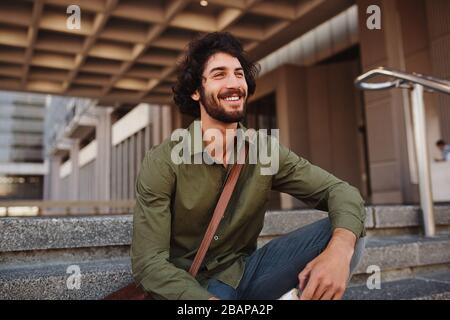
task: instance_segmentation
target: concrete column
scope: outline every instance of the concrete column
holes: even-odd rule
[[[152,125],[151,123],[145,127],[144,132],[144,146],[145,152],[149,150],[151,148],[152,144]]]
[[[172,118],[171,107],[167,105],[165,105],[161,107],[162,111],[162,136],[162,140],[164,140],[170,137],[172,132]]]
[[[364,93],[367,124],[367,136],[369,152],[369,167],[371,179],[372,203],[400,203],[414,201],[417,193],[417,187],[412,184],[412,175],[414,171],[414,150],[412,140],[411,121],[409,113],[409,102],[408,93],[397,89]],[[405,36],[402,31],[397,0],[357,0],[359,15],[359,24],[361,56],[363,72],[380,66],[384,66],[405,71],[405,57],[403,45]],[[369,30],[366,25],[367,15],[366,10],[369,5],[380,5],[382,22],[381,30]]]
[[[161,143],[162,142],[161,135],[161,126],[162,128],[161,119],[161,107],[158,105],[153,105],[152,107],[151,114],[152,134],[152,146],[157,145]]]
[[[96,200],[110,200],[111,170],[111,113],[113,109],[109,107],[97,107],[96,111],[97,117],[96,131],[97,151],[97,155],[95,165]]]
[[[275,94],[276,98],[276,106],[277,123],[276,127],[280,129],[279,135],[280,143],[288,147],[298,154],[308,159],[310,153],[309,142],[309,133],[306,83],[307,69],[298,66],[290,65],[285,65],[274,70],[262,76],[259,80],[257,90],[255,94],[250,101],[250,104],[270,94]],[[280,196],[280,205],[282,209],[288,209],[301,206],[300,202],[290,195],[282,193]]]
[[[73,139],[72,142],[70,150],[71,171],[70,178],[69,190],[70,200],[79,200],[79,140],[77,139]]]
[[[44,160],[44,165],[47,169],[47,171],[45,175],[44,174],[43,189],[43,200],[50,200],[51,198],[51,184],[50,182],[51,180],[50,163],[48,155]]]
[[[450,79],[450,73],[449,52],[450,44],[450,2],[447,0],[436,0],[432,1],[424,1],[424,3],[428,27],[423,26],[423,29],[428,30],[430,44],[431,63],[434,77],[435,76],[442,79]],[[438,108],[438,112],[440,124],[440,137],[450,144],[450,96],[443,94],[436,94],[436,99]]]
[[[298,154],[304,157],[309,157],[310,151],[309,141],[308,122],[306,83],[306,73],[304,68],[296,67],[290,65],[279,68],[278,73],[276,95],[276,102],[277,128],[280,128],[280,143],[288,147]],[[301,206],[300,202],[290,195],[282,193],[280,196],[281,209],[289,209]]]
[[[46,200],[55,200],[59,199],[59,194],[60,184],[59,186],[60,179],[59,174],[60,176],[60,169],[62,157],[61,155],[50,155],[48,159],[48,172],[45,178],[44,184],[48,184],[44,187],[47,192],[46,196],[43,198]]]

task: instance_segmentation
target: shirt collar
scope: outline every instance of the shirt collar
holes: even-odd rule
[[[189,151],[191,156],[196,154],[203,153],[207,145],[206,141],[203,140],[201,126],[201,122],[198,118],[189,125],[188,130],[190,137]],[[240,122],[238,122],[238,129],[241,129],[243,133],[246,133],[248,129]],[[255,139],[244,139],[253,145],[255,143]],[[240,150],[241,145],[239,145],[237,150]],[[242,139],[239,141],[242,142]]]

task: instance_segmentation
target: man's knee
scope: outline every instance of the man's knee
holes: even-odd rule
[[[331,238],[332,234],[332,226],[329,217],[322,219],[298,229],[299,232],[301,229],[303,234],[308,234],[308,238],[312,240],[315,243],[320,243],[327,244]]]
[[[305,230],[303,231],[311,234],[310,235],[311,239],[315,245],[322,244],[324,250],[331,239],[332,235],[332,227],[330,219],[327,217],[301,228],[295,231]],[[361,237],[356,241],[354,252],[351,260],[350,267],[350,271],[351,275],[355,271],[359,264],[364,254],[365,250],[366,241],[366,237]]]

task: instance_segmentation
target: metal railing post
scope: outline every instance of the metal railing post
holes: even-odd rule
[[[432,188],[430,172],[430,164],[427,145],[425,113],[423,95],[424,89],[446,94],[450,94],[450,81],[435,78],[418,74],[411,74],[381,67],[369,71],[359,76],[355,81],[356,87],[361,90],[382,90],[394,88],[405,88],[412,89],[411,96],[413,120],[414,142],[416,152],[417,168],[419,180],[420,203],[423,219],[424,231],[426,236],[431,237],[435,235],[435,227]],[[392,79],[384,82],[367,82],[368,80],[378,76],[383,76]]]
[[[414,139],[416,151],[417,167],[418,171],[419,183],[420,200],[424,226],[425,235],[431,237],[435,235],[435,227],[431,180],[430,171],[429,155],[427,146],[426,131],[426,123],[423,97],[424,87],[418,84],[414,84],[411,93],[413,123]]]

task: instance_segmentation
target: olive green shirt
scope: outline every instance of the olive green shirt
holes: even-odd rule
[[[171,159],[171,150],[179,142],[168,139],[146,153],[136,182],[136,202],[133,225],[133,237],[131,250],[132,272],[135,279],[143,288],[157,298],[174,299],[206,299],[214,296],[206,290],[208,279],[215,278],[235,288],[239,285],[244,269],[244,259],[256,250],[258,236],[262,228],[270,190],[277,190],[294,196],[312,207],[328,212],[333,229],[344,228],[353,232],[358,237],[365,235],[364,223],[365,215],[364,204],[358,190],[297,155],[286,147],[279,145],[279,169],[274,175],[261,175],[261,163],[251,164],[247,161],[243,168],[228,206],[196,279],[187,272],[203,237],[231,167],[216,163],[212,164],[175,164]],[[194,147],[189,149],[189,156],[194,157],[199,148]],[[192,133],[194,122],[188,129]],[[199,144],[192,138],[192,145]]]

